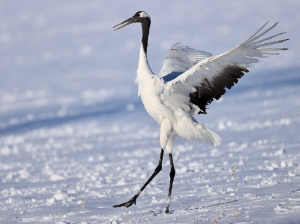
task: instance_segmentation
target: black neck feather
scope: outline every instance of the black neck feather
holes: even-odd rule
[[[149,33],[151,22],[149,18],[144,18],[146,19],[143,19],[141,23],[142,25],[142,34],[143,32],[142,40],[143,48],[146,55],[147,55],[148,39]]]

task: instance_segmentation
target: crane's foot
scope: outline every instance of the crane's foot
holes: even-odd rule
[[[123,203],[119,205],[115,205],[113,206],[114,208],[119,207],[123,207],[123,206],[128,208],[129,207],[134,204],[136,204],[137,195],[136,197],[135,195],[132,199],[127,202]]]
[[[169,212],[169,207],[166,207],[165,213],[167,214],[171,214],[170,210]]]

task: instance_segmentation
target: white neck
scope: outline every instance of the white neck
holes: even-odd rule
[[[143,44],[143,43],[141,44],[140,53],[138,67],[137,73],[137,77],[135,81],[138,85],[138,96],[141,96],[142,92],[143,84],[150,80],[151,78],[155,77],[148,63],[147,57],[144,51]]]
[[[136,82],[138,83],[142,83],[145,78],[149,78],[153,76],[151,75],[154,75],[148,63],[147,57],[145,53],[143,48],[143,44],[141,44],[139,60],[137,73],[137,77]]]

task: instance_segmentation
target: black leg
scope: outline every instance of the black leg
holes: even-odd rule
[[[135,196],[130,200],[127,202],[123,203],[119,205],[115,205],[113,206],[114,208],[119,207],[126,206],[124,207],[129,207],[133,204],[136,204],[136,200],[140,194],[152,180],[161,170],[162,168],[162,163],[164,150],[162,148],[161,150],[159,162],[155,170],[154,171],[154,172],[148,180]]]
[[[169,156],[171,168],[170,175],[170,183],[169,188],[168,199],[165,213],[170,214],[171,214],[169,210],[170,203],[172,190],[173,183],[175,175],[175,170],[173,160],[172,154],[170,152]]]

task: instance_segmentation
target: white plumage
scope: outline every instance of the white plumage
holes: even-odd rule
[[[287,48],[262,48],[265,46],[271,45],[285,41],[283,40],[260,44],[262,42],[282,34],[282,33],[268,37],[258,41],[255,41],[276,26],[276,24],[271,27],[262,33],[258,34],[266,25],[260,28],[257,32],[244,42],[226,53],[214,56],[207,52],[199,51],[186,47],[180,47],[172,46],[167,57],[164,61],[159,77],[153,74],[149,66],[143,47],[141,47],[136,83],[138,84],[139,88],[138,94],[141,98],[147,112],[162,126],[161,131],[161,147],[165,149],[169,136],[176,135],[189,140],[193,139],[203,143],[209,143],[215,146],[221,145],[221,140],[219,136],[207,128],[200,124],[193,118],[193,114],[199,112],[200,108],[190,102],[190,94],[196,92],[196,86],[202,86],[206,79],[211,85],[211,91],[217,90],[217,85],[226,85],[217,79],[224,74],[224,70],[229,66],[241,68],[243,72],[248,72],[248,67],[255,65],[259,61],[258,57],[261,58],[269,57],[269,55],[277,55],[279,50],[284,50]],[[177,77],[165,83],[163,78],[172,73],[177,73]],[[172,153],[172,147],[167,147],[168,152]],[[200,87],[200,98],[202,89]],[[174,145],[170,141],[169,145]],[[175,54],[174,58],[171,54]],[[175,138],[170,138],[171,141]]]
[[[258,40],[261,37],[275,27],[277,23],[264,31],[261,32],[268,22],[244,42],[231,50],[219,55],[213,56],[209,53],[183,46],[173,45],[164,60],[162,68],[158,76],[154,75],[148,63],[147,56],[148,37],[151,20],[147,13],[139,11],[131,18],[118,25],[125,24],[117,29],[138,21],[142,24],[143,36],[139,59],[136,82],[138,85],[138,94],[141,98],[146,110],[158,123],[161,127],[160,136],[160,142],[162,151],[159,164],[154,173],[138,193],[128,202],[114,207],[127,206],[131,206],[139,195],[147,185],[161,169],[161,163],[164,149],[168,149],[171,165],[169,196],[166,211],[169,214],[169,206],[172,187],[175,171],[172,156],[172,151],[174,138],[178,136],[189,140],[193,139],[201,143],[208,143],[218,147],[221,143],[221,138],[215,133],[196,121],[193,116],[202,113],[206,114],[206,106],[211,103],[214,99],[218,99],[226,92],[225,88],[229,89],[243,76],[245,72],[249,72],[248,68],[261,61],[257,58],[265,58],[271,55],[278,55],[280,50],[287,50],[287,48],[264,48],[267,46],[272,45],[286,41],[287,39],[270,42],[264,42],[285,33],[281,33]]]

